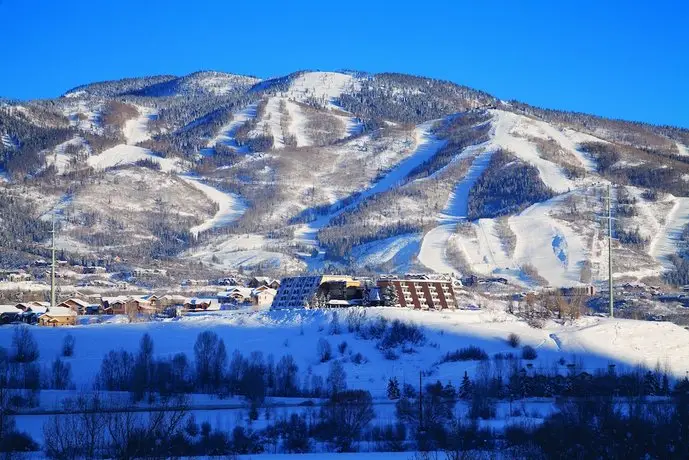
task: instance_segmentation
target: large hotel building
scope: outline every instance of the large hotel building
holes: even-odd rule
[[[447,308],[454,309],[457,307],[454,289],[451,281],[432,279],[381,279],[376,282],[382,296],[391,286],[395,291],[397,299],[397,306],[423,310],[434,309],[438,310]]]

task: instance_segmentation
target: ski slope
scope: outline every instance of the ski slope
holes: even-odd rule
[[[668,216],[665,224],[652,240],[649,249],[649,254],[659,262],[665,270],[671,270],[675,266],[670,262],[669,256],[678,252],[678,247],[679,239],[685,226],[689,225],[689,198],[685,197],[676,197],[674,205]]]
[[[339,97],[342,93],[353,90],[359,85],[358,80],[351,75],[337,72],[320,72],[304,72],[293,79],[287,92],[286,97],[300,101],[305,101],[312,98],[324,103],[331,108],[340,108],[333,104],[333,100]]]
[[[221,127],[217,135],[208,142],[207,147],[211,148],[217,144],[221,143],[240,150],[235,138],[236,131],[246,122],[255,118],[257,108],[256,104],[251,104],[244,109],[238,112],[233,114],[232,120],[227,124]]]
[[[469,192],[475,183],[489,164],[493,152],[487,144],[468,148],[461,154],[462,158],[478,152],[463,179],[458,182],[450,196],[447,204],[444,210],[440,212],[438,218],[441,224],[427,233],[424,237],[418,255],[419,262],[430,270],[439,273],[455,273],[456,270],[449,261],[447,255],[447,248],[451,237],[455,231],[456,222],[467,219]]]
[[[202,192],[213,202],[218,206],[218,210],[213,217],[198,225],[191,228],[190,232],[196,236],[200,233],[205,231],[223,227],[236,220],[246,211],[246,205],[237,195],[219,190],[202,182],[199,178],[188,175],[182,175],[181,178]]]
[[[530,119],[524,116],[499,110],[490,110],[494,117],[494,129],[491,142],[494,147],[501,147],[509,150],[518,157],[536,167],[544,184],[557,193],[563,193],[576,187],[574,182],[567,178],[561,167],[552,162],[541,158],[535,146],[525,138],[518,135],[530,134],[534,133]]]
[[[125,137],[127,145],[135,145],[151,138],[151,135],[148,129],[148,123],[157,117],[157,111],[147,107],[136,106],[136,107],[139,112],[139,116],[126,121],[123,127],[123,134]]]
[[[182,168],[179,161],[169,158],[163,158],[152,154],[151,150],[131,145],[121,144],[106,150],[99,154],[90,156],[87,161],[88,165],[98,170],[114,167],[134,164],[138,161],[143,160],[149,160],[157,162],[161,167],[161,171],[166,172],[179,172]]]
[[[417,125],[414,132],[416,148],[408,157],[401,161],[379,180],[361,192],[355,200],[343,207],[338,207],[338,203],[334,203],[332,207],[334,211],[320,216],[313,221],[302,225],[295,231],[295,237],[304,244],[318,246],[316,236],[319,230],[327,225],[335,217],[346,211],[356,208],[362,201],[373,195],[385,192],[402,183],[409,173],[415,168],[431,158],[441,148],[445,145],[447,141],[436,138],[430,131],[436,120]]]
[[[536,268],[540,276],[544,277],[552,286],[572,286],[580,284],[581,274],[581,269],[585,261],[590,260],[590,250],[583,236],[574,231],[566,222],[553,218],[550,214],[565,196],[561,195],[545,202],[534,204],[519,215],[510,217],[509,224],[517,237],[514,259],[521,264],[528,263]]]

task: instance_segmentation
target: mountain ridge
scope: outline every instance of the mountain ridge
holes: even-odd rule
[[[505,277],[514,283],[568,285],[600,281],[606,272],[603,231],[596,213],[602,213],[604,186],[614,183],[619,278],[683,280],[682,263],[689,239],[683,232],[689,176],[689,130],[539,108],[514,101],[502,101],[484,92],[449,82],[396,73],[298,71],[285,76],[265,80],[221,72],[201,71],[183,76],[153,76],[79,85],[56,99],[6,104],[0,112],[3,181],[0,193],[19,197],[35,209],[33,220],[58,208],[65,251],[76,257],[137,260],[218,273],[241,268],[258,272],[431,270],[451,266],[456,273]],[[40,233],[8,246],[21,261],[46,249]],[[104,201],[98,195],[119,189],[128,191]],[[544,235],[529,235],[529,221]],[[19,220],[9,210],[0,218]],[[98,210],[86,205],[90,202],[103,203]],[[159,197],[152,202],[144,199],[147,193]]]

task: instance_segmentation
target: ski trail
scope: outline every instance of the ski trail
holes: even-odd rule
[[[402,183],[408,174],[415,168],[431,158],[441,148],[445,145],[446,141],[436,138],[429,132],[435,121],[431,121],[417,126],[415,133],[417,148],[412,154],[398,164],[381,179],[369,188],[360,193],[354,201],[344,207],[338,208],[337,202],[332,206],[335,210],[299,227],[295,232],[295,237],[303,243],[316,247],[318,246],[316,238],[318,231],[326,226],[335,217],[356,207],[367,198],[377,194],[385,192]]]
[[[126,121],[123,127],[123,132],[127,145],[135,145],[151,138],[150,132],[148,130],[148,123],[157,117],[157,111],[150,108],[137,106],[137,110],[139,111],[139,116],[135,118]]]
[[[246,206],[238,196],[234,194],[221,191],[200,181],[200,179],[196,177],[188,175],[180,175],[179,177],[202,192],[212,201],[218,205],[218,210],[213,217],[198,225],[191,228],[189,232],[196,236],[203,232],[211,229],[223,227],[236,220],[245,212]]]
[[[418,256],[419,262],[430,270],[440,273],[453,273],[457,270],[448,261],[447,248],[451,236],[453,235],[456,223],[467,219],[468,211],[468,199],[470,190],[483,172],[488,167],[493,150],[487,150],[476,155],[470,167],[463,178],[458,182],[450,196],[446,207],[439,213],[438,217],[441,224],[427,233],[422,241]],[[473,154],[484,149],[485,145],[471,146],[460,154],[463,156]]]
[[[666,271],[675,268],[668,256],[677,253],[679,239],[685,226],[689,224],[689,198],[685,197],[676,197],[676,202],[669,214],[668,214],[666,223],[656,235],[652,241],[649,250],[649,254],[657,260]]]
[[[232,120],[221,128],[216,136],[208,142],[207,147],[211,148],[217,144],[220,143],[224,144],[239,150],[235,137],[237,130],[246,122],[256,117],[257,104],[253,104],[248,106],[244,109],[234,114]]]

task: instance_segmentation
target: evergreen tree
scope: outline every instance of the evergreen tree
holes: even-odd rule
[[[467,372],[465,371],[459,390],[459,395],[460,399],[470,399],[473,392],[473,385],[469,377]]]
[[[392,400],[396,400],[400,398],[401,392],[399,387],[399,383],[396,377],[393,377],[388,380],[387,393],[388,399]]]

